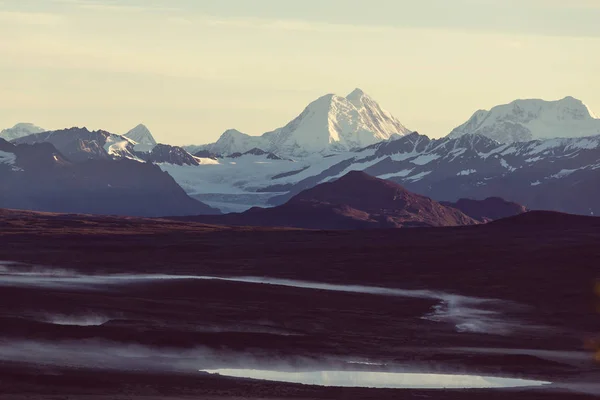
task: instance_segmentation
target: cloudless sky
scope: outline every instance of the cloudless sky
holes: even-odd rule
[[[327,93],[347,94],[359,86],[410,128],[434,137],[443,136],[470,117],[474,111],[521,98],[557,99],[570,95],[583,100],[596,114],[600,114],[600,0],[183,0],[0,0],[0,129],[21,122],[33,122],[49,130],[80,125],[122,134],[142,121],[148,126],[159,141],[174,144],[200,144],[216,140],[225,129],[232,128],[251,134],[260,134],[283,125],[300,113],[309,102]]]

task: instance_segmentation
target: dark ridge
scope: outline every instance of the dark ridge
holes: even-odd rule
[[[527,212],[526,207],[514,202],[510,202],[498,197],[490,197],[484,200],[466,199],[460,199],[456,202],[440,202],[441,204],[458,209],[467,215],[481,222],[486,222],[517,215]]]
[[[283,205],[272,208],[253,208],[245,212],[212,217],[201,216],[177,218],[183,220],[225,225],[244,226],[285,227],[312,229],[360,229],[471,225],[479,223],[455,208],[444,206],[426,197],[414,194],[395,183],[376,178],[359,171],[352,171],[335,181],[321,184],[300,193]]]
[[[296,175],[308,169],[310,167],[308,166],[298,170],[292,171],[279,174],[275,175],[276,176],[271,177],[271,180],[275,180],[279,179]]]

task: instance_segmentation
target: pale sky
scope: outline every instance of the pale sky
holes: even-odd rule
[[[596,114],[600,114],[600,0],[184,0],[0,0],[0,129],[21,122],[32,122],[49,130],[81,125],[122,134],[139,123],[145,123],[160,142],[175,144],[200,144],[215,141],[223,131],[232,127],[254,136],[281,126],[299,114],[308,103],[326,93],[347,94],[359,86],[411,129],[433,137],[443,136],[468,119],[474,111],[521,98],[558,99],[570,95],[583,100]]]

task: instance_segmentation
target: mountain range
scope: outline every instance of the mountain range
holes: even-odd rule
[[[106,159],[101,156],[88,159],[79,159],[76,152],[69,153],[77,162],[72,161],[59,152],[53,144],[47,142],[15,145],[0,138],[0,208],[71,213],[96,214],[109,214],[129,216],[143,216],[154,217],[167,215],[212,214],[220,212],[189,197],[170,176],[151,163],[141,162],[125,158],[119,159]],[[86,154],[98,154],[100,148],[90,146],[81,150]],[[95,137],[104,138],[104,133],[96,133]]]
[[[264,156],[249,154],[234,158],[208,159],[197,168],[184,168],[173,165],[160,165],[164,170],[169,172],[191,196],[225,211],[242,211],[253,206],[280,205],[302,191],[321,183],[333,180],[352,170],[360,170],[377,177],[400,183],[409,190],[442,201],[456,201],[461,198],[484,199],[490,197],[499,197],[522,204],[530,209],[543,209],[598,216],[600,207],[600,136],[581,138],[539,140],[502,144],[481,135],[468,134],[457,138],[445,138],[434,140],[416,132],[392,141],[384,141],[360,150],[335,154],[328,157],[312,157],[293,160],[270,160]]]
[[[580,137],[584,134],[595,134],[599,121],[581,101],[568,97],[559,101],[520,100],[485,111],[478,111],[471,119],[444,138],[434,139],[409,130],[359,88],[347,96],[326,95],[309,104],[299,116],[283,127],[259,136],[249,136],[234,130],[226,131],[217,142],[209,145],[181,147],[157,143],[146,126],[140,125],[123,135],[77,128],[46,132],[32,124],[21,124],[4,132],[16,146],[50,144],[71,169],[92,160],[105,162],[126,161],[141,164],[152,163],[170,175],[188,196],[205,205],[208,213],[211,206],[225,212],[243,212],[253,207],[269,207],[283,205],[302,192],[317,185],[335,180],[354,170],[397,183],[412,192],[443,202],[455,202],[461,199],[482,200],[497,197],[520,204],[530,209],[544,209],[590,215],[600,214],[600,135]],[[15,173],[20,161],[15,164],[15,152],[5,152],[0,155],[0,165]],[[178,212],[164,215],[182,215]]]

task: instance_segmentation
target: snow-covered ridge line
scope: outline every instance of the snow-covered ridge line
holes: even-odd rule
[[[187,146],[188,151],[194,153],[200,150],[206,150],[216,154],[227,155],[235,153],[244,153],[254,148],[284,156],[307,156],[313,154],[327,154],[343,152],[356,148],[362,148],[381,141],[407,134],[411,132],[397,119],[361,90],[357,89],[345,97],[332,94],[323,96],[309,104],[300,115],[286,125],[261,136],[251,136],[233,129],[225,131],[216,143],[200,146]]]
[[[534,139],[542,139],[562,137],[580,137],[600,134],[600,121],[582,101],[569,96],[557,101],[546,101],[538,99],[517,100],[507,104],[497,106],[489,110],[477,110],[467,122],[450,132],[449,137],[458,137],[465,134],[481,134],[503,143],[528,141]]]

